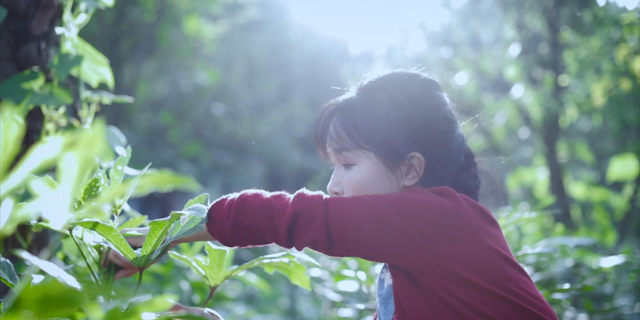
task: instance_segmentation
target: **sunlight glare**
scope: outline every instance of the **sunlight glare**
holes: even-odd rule
[[[403,0],[389,1],[354,0],[350,1],[331,0],[321,1],[299,0],[284,0],[294,21],[298,23],[312,28],[320,33],[346,41],[352,54],[358,54],[371,51],[378,55],[384,54],[389,46],[403,44],[411,51],[423,50],[424,46],[421,27],[431,31],[438,30],[441,26],[449,21],[450,14],[439,1]],[[456,0],[455,5],[461,7],[467,0]]]

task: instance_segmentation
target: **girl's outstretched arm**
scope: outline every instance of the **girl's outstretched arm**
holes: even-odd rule
[[[429,189],[412,188],[399,193],[345,197],[330,197],[320,192],[313,192],[303,189],[292,195],[284,192],[267,192],[259,190],[248,190],[219,198],[210,207],[207,228],[212,237],[228,247],[240,247],[275,244],[288,248],[294,247],[299,250],[307,247],[332,256],[349,256],[404,266],[410,269],[435,271],[452,252],[459,237],[458,226],[462,212],[468,201],[450,188],[441,187]]]

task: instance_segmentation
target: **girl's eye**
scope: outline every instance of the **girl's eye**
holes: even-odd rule
[[[346,169],[350,169],[352,167],[356,165],[354,164],[345,164],[342,166]]]

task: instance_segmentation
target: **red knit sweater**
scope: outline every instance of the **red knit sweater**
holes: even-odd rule
[[[395,316],[398,320],[415,319],[503,319],[508,320],[557,319],[554,312],[541,295],[530,278],[513,256],[497,222],[490,211],[475,201],[446,187],[429,188],[411,188],[399,193],[345,197],[329,197],[320,192],[313,192],[303,189],[292,195],[284,192],[271,193],[258,190],[249,190],[221,197],[210,206],[207,227],[210,234],[223,245],[244,247],[273,244],[300,250],[307,247],[331,256],[342,257],[358,257],[368,260],[387,263],[392,274],[395,309]]]

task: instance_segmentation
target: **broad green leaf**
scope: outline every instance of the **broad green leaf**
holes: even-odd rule
[[[76,203],[76,209],[81,208],[84,203],[97,197],[102,187],[99,177],[95,176],[88,180],[85,184],[82,189],[82,193]]]
[[[43,73],[30,70],[26,70],[14,75],[0,83],[0,99],[4,101],[8,100],[17,105],[21,105],[26,104],[26,99],[30,98],[31,95],[44,84],[45,77]]]
[[[261,267],[268,273],[272,274],[277,271],[287,277],[293,284],[310,291],[311,289],[309,276],[306,273],[307,270],[305,266],[294,260],[286,262],[271,262],[259,265]]]
[[[610,160],[607,170],[606,175],[606,179],[608,183],[617,182],[626,182],[633,181],[637,177],[640,172],[640,163],[637,156],[633,153],[629,152],[627,153],[623,153],[613,156]]]
[[[79,226],[94,231],[104,238],[105,238],[107,246],[119,253],[130,261],[135,264],[138,258],[135,252],[127,242],[120,232],[114,227],[97,220],[84,220],[77,222],[71,224],[74,226]]]
[[[66,272],[58,266],[48,261],[39,258],[33,255],[26,251],[20,249],[15,251],[15,254],[25,260],[30,262],[31,264],[35,265],[43,271],[69,286],[77,289],[81,289],[80,283],[72,276]]]
[[[112,167],[109,172],[109,175],[111,186],[116,186],[123,182],[124,176],[124,171],[128,164],[131,158],[132,150],[130,146],[128,146],[125,152],[118,157],[115,161]]]
[[[110,105],[114,103],[134,103],[134,98],[130,96],[124,95],[116,95],[107,91],[97,90],[93,91],[89,90],[84,90],[81,97],[83,101],[94,102],[99,103],[103,105]]]
[[[65,137],[58,135],[44,138],[32,146],[25,155],[2,182],[0,185],[0,198],[4,198],[8,193],[18,187],[23,183],[30,173],[34,173],[51,166],[61,153],[65,142]]]
[[[210,285],[214,287],[221,285],[223,281],[228,277],[229,271],[225,267],[226,256],[230,250],[226,248],[217,246],[210,242],[207,242],[205,246],[205,250],[207,254],[207,259],[203,262],[196,258],[196,263],[203,269]]]
[[[276,270],[286,276],[292,283],[308,290],[310,290],[310,280],[306,272],[306,267],[297,261],[296,256],[295,256],[289,252],[278,253],[259,257],[231,270],[231,276],[236,275],[248,269],[255,267],[261,267],[271,274]]]
[[[205,206],[209,206],[210,196],[208,193],[204,193],[192,199],[191,199],[185,204],[184,209],[186,209],[193,205],[198,204],[204,205]]]
[[[62,41],[61,52],[81,55],[83,58],[79,68],[75,68],[71,70],[71,74],[81,79],[94,88],[97,88],[100,84],[105,83],[112,91],[114,87],[114,77],[110,65],[109,60],[101,53],[90,44],[85,41],[80,36],[71,38],[65,37]]]
[[[52,84],[44,84],[38,92],[32,92],[29,97],[29,99],[26,103],[29,105],[37,105],[35,106],[44,105],[55,107],[72,104],[73,98],[68,90],[57,86]]]
[[[2,181],[6,173],[13,161],[15,157],[19,152],[21,148],[24,135],[26,130],[25,115],[18,106],[8,101],[0,101],[0,137],[1,141],[0,148],[0,181]]]
[[[18,203],[14,205],[14,201],[11,197],[7,197],[2,202],[0,209],[0,236],[4,237],[12,235],[15,231],[18,225],[25,223],[38,218],[40,214],[38,210],[38,206],[33,204],[33,202],[27,203]],[[8,215],[7,212],[11,212]]]
[[[17,284],[19,280],[15,271],[13,264],[7,259],[0,255],[0,280],[4,283],[11,288]]]
[[[131,228],[135,228],[139,227],[149,220],[147,215],[137,215],[139,216],[135,216],[131,217],[119,226],[118,229],[121,230]]]
[[[115,205],[113,213],[117,215],[118,215],[133,193],[141,178],[146,172],[151,165],[152,164],[148,164],[142,171],[140,174],[135,177],[130,185],[128,190],[124,197],[119,199],[116,199],[116,205]]]
[[[246,270],[241,273],[235,276],[239,279],[246,284],[250,285],[255,287],[263,293],[268,295],[272,291],[269,282],[253,273],[247,270]]]
[[[54,279],[49,278],[36,282],[35,280],[22,291],[12,308],[15,310],[26,310],[27,312],[17,319],[75,319],[78,311],[85,300],[84,291],[78,291],[77,289],[64,284]],[[2,319],[5,320],[3,314]]]
[[[75,55],[60,53],[58,56],[57,62],[54,67],[55,73],[56,78],[61,81],[65,80],[68,75],[73,68],[81,64],[83,57],[79,55]]]
[[[152,261],[152,257],[156,251],[164,242],[166,237],[173,225],[182,215],[173,213],[169,217],[158,220],[154,220],[149,223],[149,231],[146,237],[140,252],[140,254],[135,264],[139,267],[145,267]]]
[[[187,192],[193,192],[198,191],[201,187],[196,180],[188,176],[178,174],[169,170],[161,170],[149,169],[140,179],[132,193],[131,197],[139,197],[147,195],[153,192],[170,192],[176,190]],[[108,203],[124,196],[130,189],[134,179],[129,179],[116,186],[105,191],[101,195],[95,202],[101,204]]]
[[[176,222],[168,233],[166,241],[164,245],[168,245],[172,242],[183,237],[191,235],[203,230],[205,226],[208,209],[207,207],[201,204],[196,204],[191,206],[186,210],[174,212],[181,214],[180,220]]]
[[[98,9],[104,9],[108,7],[113,7],[113,6],[115,2],[114,0],[83,0],[79,1],[85,3],[88,7],[89,10]]]
[[[190,258],[184,255],[178,253],[174,251],[169,251],[169,256],[174,259],[183,263],[190,267],[196,274],[200,275],[203,279],[208,280],[204,271],[195,261],[194,258]]]

